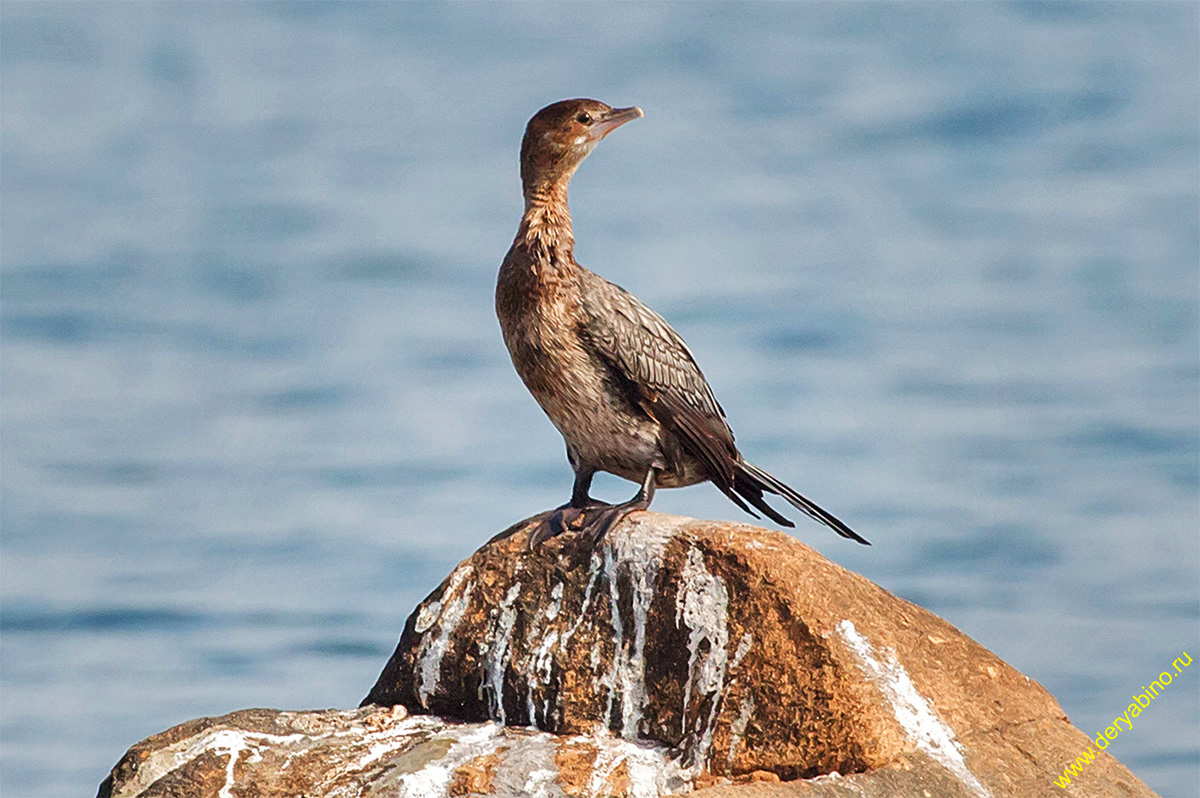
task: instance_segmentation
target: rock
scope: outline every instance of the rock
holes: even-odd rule
[[[527,553],[527,534],[536,518],[508,530],[466,560],[411,614],[398,646],[364,703],[392,705],[466,721],[529,725],[559,735],[589,735],[599,726],[630,740],[651,740],[677,749],[685,769],[735,779],[768,772],[786,783],[712,787],[716,794],[861,795],[870,783],[879,795],[1049,796],[1065,794],[1053,781],[1090,743],[1044,689],[939,618],[830,562],[789,535],[748,526],[638,512],[619,525],[596,552],[578,552],[567,534]],[[1146,796],[1154,794],[1113,758],[1104,753],[1074,780],[1088,796]],[[834,774],[845,777],[801,784],[794,780]]]
[[[1055,782],[1089,744],[1046,691],[936,616],[831,563],[792,537],[747,526],[637,512],[621,523],[595,552],[576,550],[571,534],[552,540],[532,553],[524,549],[534,518],[500,535],[465,561],[409,617],[399,645],[360,709],[295,712],[259,709],[190,721],[134,745],[101,786],[100,798],[335,798],[489,796],[659,796],[694,790],[704,798],[990,798],[1053,796],[1153,796],[1152,792],[1107,753],[1085,766],[1064,791]]]
[[[506,796],[536,795],[652,797],[688,790],[691,784],[665,747],[634,743],[603,734],[568,739],[529,729],[506,728],[495,723],[453,724],[431,716],[410,716],[402,709],[370,707],[360,709],[299,712],[253,709],[184,723],[133,746],[100,787],[98,798],[365,798],[385,798],[483,795]]]

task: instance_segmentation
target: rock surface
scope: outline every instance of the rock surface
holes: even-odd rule
[[[578,551],[567,534],[527,553],[526,538],[536,519],[517,525],[465,560],[410,616],[397,649],[360,709],[305,712],[250,710],[187,722],[133,746],[101,787],[100,798],[215,798],[423,796],[659,796],[694,790],[707,798],[976,798],[1155,795],[1112,757],[1103,753],[1063,790],[1054,781],[1089,744],[1046,691],[945,622],[829,561],[787,535],[753,527],[638,512],[619,524],[596,552]]]
[[[685,767],[701,767],[714,776],[738,777],[759,772],[788,781],[835,773],[886,772],[917,760],[957,783],[963,796],[1031,796],[1063,794],[1053,781],[1089,744],[1046,691],[943,620],[829,561],[792,537],[756,527],[638,512],[612,531],[598,551],[578,552],[567,534],[527,553],[526,538],[536,518],[504,533],[459,566],[413,614],[391,659],[365,701],[467,720],[532,726],[561,735],[590,734],[598,725],[625,738],[654,740],[679,750]],[[1076,781],[1082,794],[1097,796],[1153,795],[1113,757],[1102,754]]]
[[[431,716],[410,716],[401,708],[372,708],[299,712],[255,709],[187,722],[133,746],[99,789],[99,798],[225,798],[249,796],[287,798],[388,798],[480,795],[657,796],[686,790],[690,784],[664,747],[633,743],[604,734],[566,739],[528,729],[505,728],[496,723],[452,724]]]

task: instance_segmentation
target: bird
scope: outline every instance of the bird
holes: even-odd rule
[[[563,437],[574,478],[570,501],[549,514],[529,535],[529,548],[572,529],[586,545],[596,546],[625,515],[648,508],[657,489],[682,487],[709,481],[740,508],[758,519],[755,509],[785,528],[795,524],[765,501],[764,494],[774,494],[846,538],[870,545],[846,524],[740,454],[724,412],[686,343],[665,319],[627,291],[575,262],[574,237],[568,202],[568,185],[577,168],[599,142],[619,127],[644,115],[639,107],[615,108],[594,99],[560,100],[541,109],[527,122],[519,158],[525,208],[516,235],[499,269],[494,304],[505,344],[520,378]],[[630,500],[612,505],[589,496],[595,473],[609,472],[641,486]]]

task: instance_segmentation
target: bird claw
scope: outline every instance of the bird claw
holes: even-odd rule
[[[577,533],[575,543],[577,548],[588,551],[594,550],[614,526],[629,513],[640,508],[621,505],[610,505],[598,509],[594,516],[588,520]]]
[[[636,504],[609,504],[605,502],[597,502],[582,508],[574,508],[565,504],[542,519],[529,535],[528,549],[534,551],[545,542],[566,532],[575,532],[575,546],[589,551],[598,546],[612,528],[630,512],[645,509]]]
[[[541,521],[531,532],[528,541],[528,549],[532,551],[539,547],[544,542],[565,532],[580,529],[583,525],[585,510],[565,505],[552,512]]]
[[[552,512],[531,531],[528,541],[528,550],[533,551],[546,541],[567,532],[575,532],[575,547],[589,550],[593,549],[600,543],[611,528],[630,512],[643,508],[626,504],[613,505],[602,502],[597,502],[584,508],[579,508],[565,505]]]

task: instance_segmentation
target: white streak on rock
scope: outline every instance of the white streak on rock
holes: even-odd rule
[[[551,788],[555,784],[558,774],[556,770],[548,769],[538,769],[530,772],[524,785],[522,794],[531,798],[548,798],[552,795]]]
[[[560,580],[551,591],[549,603],[536,621],[527,625],[523,649],[528,652],[520,667],[526,678],[526,690],[525,699],[529,725],[538,725],[538,708],[534,693],[540,688],[544,696],[550,695],[549,684],[555,651],[558,646],[560,634],[555,628],[545,632],[546,626],[554,621],[561,612],[564,585]],[[541,709],[541,716],[544,722],[550,717],[550,698],[544,698]]]
[[[668,756],[664,748],[643,742],[628,741],[615,737],[606,731],[599,731],[589,739],[596,749],[596,756],[592,766],[592,771],[584,795],[596,798],[613,795],[609,779],[621,764],[625,764],[629,780],[629,794],[633,798],[650,798],[682,792],[691,792],[691,774],[681,769],[677,760]]]
[[[990,797],[990,793],[967,768],[960,745],[951,729],[941,720],[925,698],[918,692],[906,670],[897,660],[893,652],[887,651],[887,662],[882,662],[876,656],[872,644],[858,632],[850,620],[842,620],[836,629],[853,653],[859,658],[866,673],[875,683],[891,705],[897,721],[917,747],[945,767],[979,796]]]
[[[350,773],[357,773],[392,752],[410,745],[412,737],[420,733],[440,730],[445,725],[434,716],[411,716],[377,730],[354,730],[351,734],[360,734],[363,741],[369,745],[367,752],[343,768],[338,768],[327,775],[332,778]],[[346,732],[334,732],[332,736],[346,736]]]
[[[586,796],[598,796],[604,794],[608,789],[607,781],[612,773],[619,764],[624,761],[624,757],[618,746],[610,744],[615,740],[607,732],[599,731],[592,737],[596,748],[596,756],[592,763],[592,769],[586,789]]]
[[[442,607],[442,600],[436,600],[420,607],[414,625],[414,631],[421,635],[430,628],[440,615]]]
[[[594,551],[590,559],[588,580],[583,601],[576,620],[572,627],[562,635],[561,641],[564,646],[567,642],[576,632],[582,623],[589,618],[588,611],[590,607],[595,586],[603,572],[601,567],[605,560],[598,551]]]
[[[530,724],[537,725],[536,707],[534,697],[534,688],[541,688],[545,696],[549,694],[549,683],[553,662],[553,655],[559,641],[559,632],[552,630],[543,636],[537,647],[531,652],[527,674],[527,704]],[[544,698],[542,709],[542,719],[544,724],[548,719],[550,714],[549,698]]]
[[[647,616],[654,596],[654,586],[664,550],[674,535],[679,523],[669,525],[659,522],[652,526],[642,524],[636,517],[617,526],[607,534],[605,549],[605,574],[609,583],[611,614],[615,646],[614,659],[611,672],[612,684],[608,699],[607,717],[611,718],[614,697],[619,690],[621,699],[621,734],[627,739],[637,739],[645,698],[644,648]],[[628,578],[631,588],[631,606],[634,638],[627,643],[620,613],[620,592],[618,578],[622,573]]]
[[[504,677],[509,653],[511,637],[517,614],[513,606],[521,590],[521,583],[517,582],[511,586],[499,607],[496,623],[490,636],[490,643],[480,647],[485,656],[485,687],[489,689],[489,716],[503,724],[506,720],[503,697]]]
[[[332,798],[353,798],[360,795],[364,782],[386,784],[387,794],[396,798],[448,798],[455,774],[466,764],[497,754],[492,794],[554,798],[563,794],[556,756],[566,746],[594,746],[598,753],[591,773],[574,774],[588,779],[582,794],[596,798],[613,794],[608,780],[619,765],[625,763],[630,782],[628,795],[641,798],[691,791],[690,774],[680,768],[671,748],[642,741],[625,741],[604,730],[576,742],[544,733],[507,729],[495,723],[451,724],[432,716],[414,716],[373,726],[358,712],[354,717],[303,733],[276,735],[226,727],[213,727],[154,752],[141,761],[132,780],[121,785],[114,798],[138,798],[162,778],[209,752],[230,757],[220,795],[231,798],[241,786],[234,779],[235,766],[261,753],[277,755],[284,750],[302,755],[348,744],[347,752],[370,749],[351,762],[335,764],[323,773],[314,793]],[[407,751],[421,751],[417,758],[404,759]],[[299,722],[311,713],[294,713]],[[343,742],[331,742],[335,738],[350,738]]]
[[[503,755],[492,772],[489,794],[498,798],[505,796],[521,796],[525,798],[561,798],[562,794],[558,787],[557,738],[543,732],[529,733],[509,733],[503,745]]]
[[[604,720],[607,725],[611,720],[619,683],[622,688],[622,695],[628,695],[624,692],[625,680],[624,675],[622,663],[625,658],[623,624],[621,620],[619,600],[619,590],[615,574],[614,558],[611,548],[605,548],[605,570],[609,575],[610,607],[614,644],[614,658],[607,677],[598,684],[607,687],[608,695]]]
[[[731,767],[737,751],[740,746],[749,723],[755,709],[755,704],[752,692],[747,692],[741,702],[738,715],[731,724],[729,750],[727,760],[727,769]]]
[[[199,734],[154,751],[145,759],[140,762],[135,776],[124,784],[114,798],[135,798],[165,775],[176,770],[206,753],[230,756],[226,769],[226,782],[219,791],[220,798],[232,798],[230,791],[234,784],[234,767],[242,751],[252,750],[255,745],[264,744],[281,747],[304,740],[305,734],[275,735],[223,728],[209,728]]]
[[[731,671],[737,668],[746,655],[748,654],[754,638],[750,632],[745,632],[742,636],[733,658],[728,666]]]
[[[625,743],[625,760],[630,782],[631,798],[654,798],[658,796],[691,791],[691,777],[683,772],[675,760],[668,760],[653,749],[639,747],[631,743]]]
[[[690,753],[692,763],[703,764],[710,753],[728,662],[728,630],[727,625],[728,593],[723,579],[708,572],[703,556],[698,548],[689,548],[686,562],[681,572],[681,583],[676,597],[677,625],[681,623],[689,629],[689,671],[684,693],[683,720],[683,731],[686,736],[693,682],[700,697],[711,696],[710,712],[707,721],[699,731]],[[700,651],[702,642],[708,643],[706,653]]]
[[[232,798],[231,790],[235,782],[235,766],[241,753],[249,748],[248,741],[244,735],[231,730],[224,730],[219,732],[213,737],[210,750],[219,755],[225,754],[229,757],[226,767],[226,779],[225,783],[218,792],[218,798]]]
[[[438,601],[433,602],[419,612],[414,628],[419,632],[421,624],[425,624],[424,629],[428,630],[435,621],[440,623],[437,636],[423,635],[417,658],[419,674],[418,697],[423,707],[428,708],[428,698],[436,692],[440,679],[441,661],[446,652],[451,636],[466,610],[474,587],[473,583],[468,584],[459,596],[461,586],[473,572],[471,565],[462,565],[452,573],[446,589]]]
[[[424,763],[418,771],[402,774],[398,781],[397,798],[446,798],[454,772],[470,760],[495,752],[504,739],[501,726],[491,722],[478,725],[448,726],[436,736],[453,740],[451,747],[438,759]]]
[[[561,610],[562,599],[564,590],[564,585],[560,580],[551,591],[552,604],[547,608],[545,615],[547,620],[551,621],[555,619]]]

